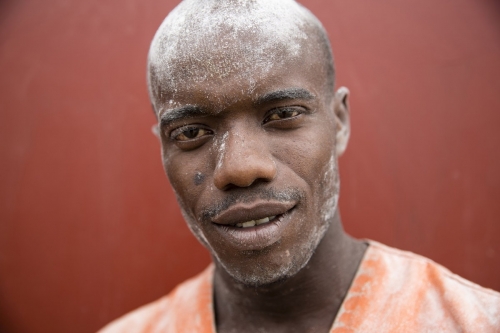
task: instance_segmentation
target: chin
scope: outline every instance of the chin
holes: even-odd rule
[[[221,263],[224,270],[234,279],[245,286],[254,287],[260,287],[287,280],[297,274],[308,262],[304,262],[301,266],[297,266],[294,264],[284,265],[277,267],[266,265],[261,265],[254,267],[245,267],[244,269],[240,269]]]
[[[253,254],[249,252],[247,260],[240,260],[235,264],[226,262],[211,251],[214,258],[231,277],[243,285],[251,287],[262,287],[277,283],[284,282],[298,274],[310,261],[316,249],[328,228],[328,224],[325,224],[318,228],[311,233],[308,242],[304,242],[301,246],[294,246],[293,249],[286,250],[274,249],[269,249],[257,257],[255,253]]]

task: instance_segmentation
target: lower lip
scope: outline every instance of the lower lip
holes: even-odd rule
[[[257,226],[244,228],[229,226],[214,224],[216,226],[216,230],[224,239],[226,241],[231,244],[239,250],[247,251],[252,250],[260,250],[272,245],[280,240],[286,225],[291,219],[291,214],[292,210],[291,210],[281,215],[277,216],[274,220]]]

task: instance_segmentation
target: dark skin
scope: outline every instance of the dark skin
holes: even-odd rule
[[[308,55],[287,61],[286,65],[276,66],[266,73],[254,72],[252,80],[258,84],[251,89],[237,72],[223,80],[215,79],[194,82],[168,94],[158,113],[164,168],[176,192],[187,221],[196,236],[211,252],[216,266],[214,284],[216,326],[218,332],[328,332],[345,296],[366,248],[366,244],[348,237],[343,230],[334,194],[338,194],[337,158],[345,149],[349,135],[348,91],[343,87],[334,94],[328,90],[325,68],[321,49],[313,45],[304,45],[309,51]],[[234,224],[271,216],[277,216],[267,224],[253,226],[245,231]]]

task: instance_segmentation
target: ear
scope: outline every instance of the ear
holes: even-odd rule
[[[158,124],[154,124],[153,126],[152,124],[151,130],[154,135],[159,139],[161,139],[160,137],[159,130],[159,126]]]
[[[337,156],[341,156],[344,152],[347,146],[349,140],[350,134],[350,122],[349,97],[349,90],[345,87],[340,87],[336,92],[334,98],[334,108],[336,127],[336,150]]]

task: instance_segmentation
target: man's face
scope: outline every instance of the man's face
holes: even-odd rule
[[[177,86],[175,92],[168,92],[164,101],[158,101],[163,164],[177,197],[188,225],[201,242],[210,250],[217,264],[222,266],[232,277],[246,284],[261,285],[294,275],[308,262],[331,221],[337,204],[338,182],[335,133],[338,125],[332,97],[327,93],[325,67],[317,50],[315,58],[303,56],[288,60],[266,72],[256,71],[245,78],[236,71],[223,78],[204,79]]]

